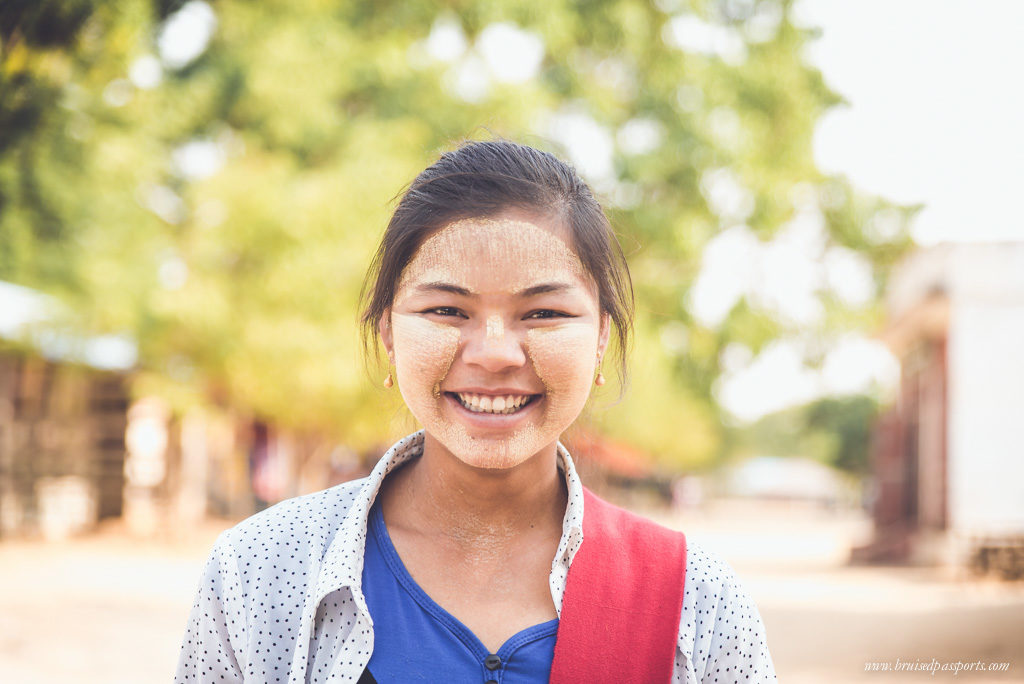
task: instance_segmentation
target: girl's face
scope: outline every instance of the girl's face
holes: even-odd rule
[[[598,359],[606,350],[610,317],[600,312],[596,285],[589,279],[556,223],[519,212],[507,212],[496,218],[464,219],[447,225],[426,239],[402,272],[391,308],[381,320],[381,337],[395,365],[397,382],[403,398],[428,435],[465,463],[480,468],[511,468],[555,443],[563,431],[578,417],[589,395]]]

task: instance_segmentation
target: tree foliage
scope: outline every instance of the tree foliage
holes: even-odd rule
[[[783,456],[796,456],[814,459],[853,475],[867,475],[870,464],[871,429],[878,414],[878,403],[873,397],[860,395],[845,397],[828,397],[766,416],[749,426],[736,430],[732,436],[735,451],[741,454]]]
[[[723,349],[736,341],[756,351],[798,327],[744,299],[716,326],[695,320],[688,300],[706,244],[723,230],[741,223],[766,242],[785,227],[808,197],[830,241],[865,257],[880,288],[888,268],[908,245],[903,231],[879,236],[864,228],[885,211],[901,222],[907,211],[858,194],[841,179],[825,177],[814,166],[811,149],[814,122],[839,100],[801,57],[811,33],[790,22],[790,0],[512,0],[508,2],[331,1],[177,3],[166,0],[80,0],[73,2],[7,2],[0,11],[0,277],[59,295],[71,303],[84,330],[131,332],[139,342],[142,385],[180,399],[224,401],[294,427],[329,432],[362,447],[391,432],[396,401],[371,386],[359,369],[355,296],[395,194],[440,151],[467,136],[505,135],[573,158],[604,198],[630,262],[639,303],[633,389],[619,406],[591,414],[603,428],[678,464],[705,462],[721,450],[720,412],[713,395]],[[160,42],[184,16],[216,18],[209,44],[191,59],[173,56]],[[503,68],[528,57],[516,53],[488,61],[488,47],[511,35],[524,47],[541,45],[540,66],[525,79]],[[873,318],[875,307],[838,305],[823,291],[829,313],[822,330],[841,330]],[[589,130],[597,154],[588,158],[570,143]],[[733,207],[716,196],[713,180],[733,191]]]

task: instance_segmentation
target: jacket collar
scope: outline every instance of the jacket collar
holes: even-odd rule
[[[320,603],[332,592],[347,589],[359,612],[356,619],[372,629],[372,623],[362,590],[361,583],[368,513],[386,476],[397,467],[423,453],[424,431],[420,430],[403,438],[391,446],[361,485],[324,555],[318,572],[314,591],[306,596],[298,641],[304,647],[295,649],[288,682],[307,681],[306,672],[309,646],[314,630],[315,617]],[[549,583],[555,608],[560,616],[569,565],[582,543],[583,490],[567,448],[559,441],[556,448],[558,466],[564,473],[569,494],[562,535],[549,577]]]
[[[370,473],[346,514],[336,535],[327,549],[317,581],[314,606],[330,593],[346,587],[352,589],[354,599],[361,610],[367,611],[361,589],[361,580],[368,513],[386,476],[397,467],[422,454],[425,433],[422,429],[401,439],[390,447]],[[563,533],[553,564],[552,576],[563,575],[559,586],[552,585],[556,608],[560,611],[562,594],[564,590],[564,575],[556,572],[557,566],[563,565],[565,573],[582,540],[583,495],[581,483],[568,450],[559,440],[556,445],[557,463],[566,480],[569,502],[563,521]]]

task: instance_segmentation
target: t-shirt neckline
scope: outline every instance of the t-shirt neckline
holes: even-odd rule
[[[491,653],[477,636],[469,628],[430,597],[411,576],[397,552],[388,533],[379,500],[371,506],[368,524],[370,531],[378,545],[387,566],[403,588],[424,610],[445,627],[460,641],[464,644],[477,659],[483,660]],[[522,646],[531,642],[548,637],[557,632],[558,618],[530,626],[514,634],[504,642],[495,654],[505,662]]]

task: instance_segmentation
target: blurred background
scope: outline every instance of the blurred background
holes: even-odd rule
[[[897,681],[954,674],[867,671],[873,662],[1009,663],[995,671],[959,673],[958,682],[1024,680],[1024,231],[1015,199],[1024,180],[1024,97],[1019,87],[1024,5],[1015,1],[661,0],[353,1],[4,0],[0,15],[0,677],[9,682],[136,682],[169,680],[204,559],[218,531],[277,501],[365,475],[391,442],[418,428],[395,392],[379,386],[386,371],[363,363],[357,329],[359,287],[398,193],[432,158],[466,138],[510,137],[570,159],[601,196],[630,263],[639,306],[629,388],[621,402],[614,380],[596,392],[585,414],[563,438],[591,488],[685,532],[732,563],[759,605],[781,682]]]

